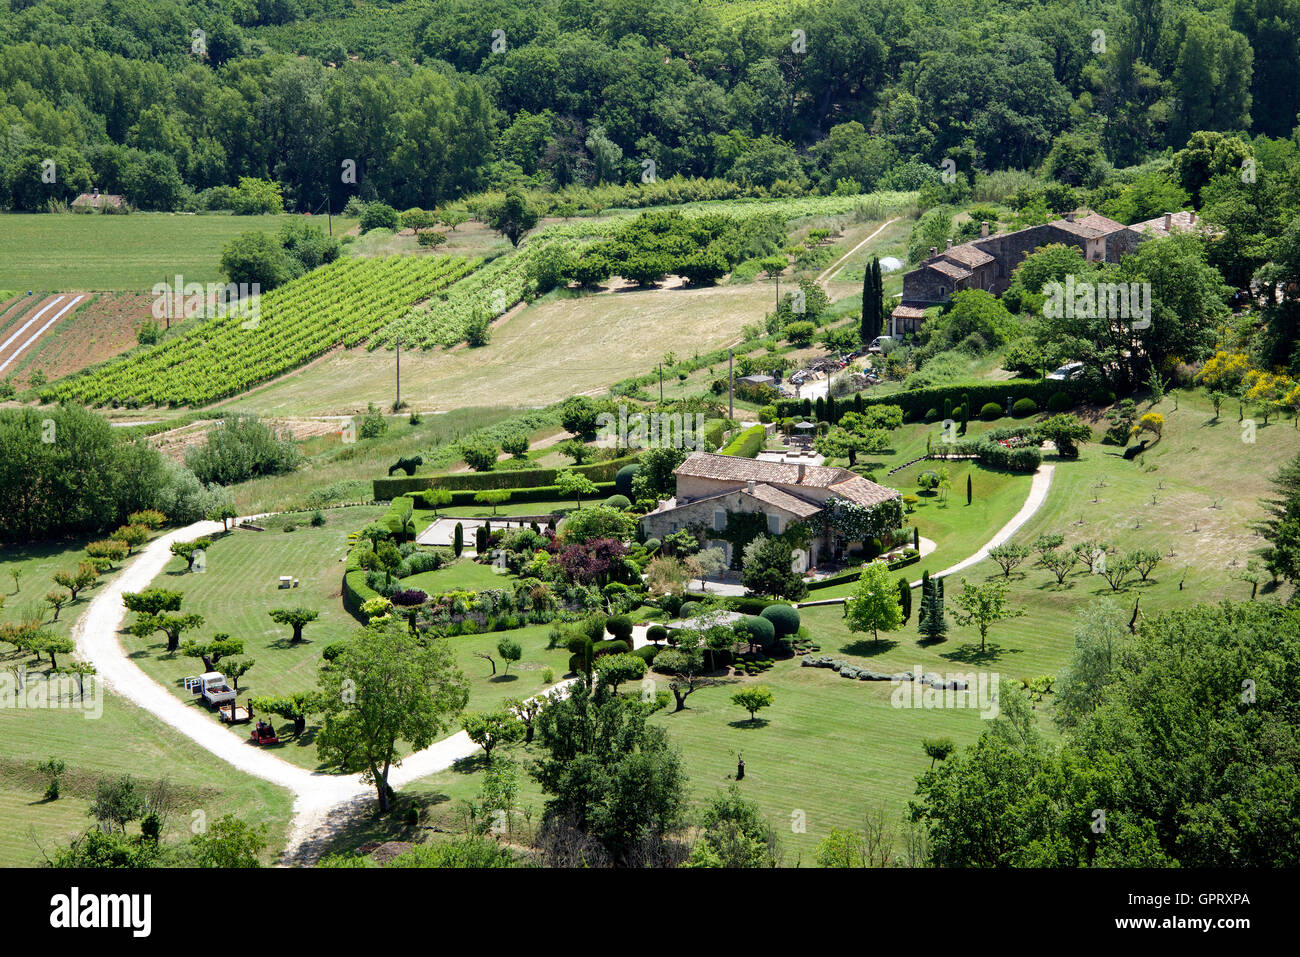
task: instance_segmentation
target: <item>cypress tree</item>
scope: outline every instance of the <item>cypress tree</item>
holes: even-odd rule
[[[886,314],[883,286],[883,276],[878,257],[874,257],[872,266],[875,298],[875,315],[873,325],[873,338],[882,334],[883,330],[883,324]]]
[[[871,330],[873,326],[872,311],[874,305],[873,298],[873,273],[869,267],[864,274],[862,297],[862,308],[860,322],[859,336],[862,343],[867,345],[871,340]]]
[[[910,618],[912,609],[911,588],[907,578],[904,576],[899,579],[898,583],[900,606],[902,613],[902,624],[906,624]]]
[[[920,547],[919,540],[919,527],[913,525],[913,547],[919,551]]]
[[[853,411],[858,414],[862,414],[864,410],[864,406],[863,397],[861,392],[854,393]]]
[[[464,531],[463,524],[459,522],[455,525],[453,540],[453,551],[455,556],[459,558],[462,553],[464,545]]]
[[[967,475],[966,494],[968,506],[972,504],[972,480],[970,474]]]
[[[828,394],[826,404],[826,413],[827,421],[832,424],[836,424],[838,417],[836,413],[836,401],[834,396]]]
[[[930,576],[928,570],[923,572],[921,584],[921,591],[922,599],[918,611],[918,629],[924,632],[930,586]]]
[[[920,615],[920,631],[928,640],[937,641],[946,639],[947,627],[944,613],[943,590],[943,578],[933,578],[924,583]]]

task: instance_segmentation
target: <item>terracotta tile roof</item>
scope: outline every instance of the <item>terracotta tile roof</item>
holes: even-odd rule
[[[942,259],[926,262],[923,267],[932,269],[952,279],[961,279],[970,277],[972,274],[970,270],[949,262]]]
[[[951,259],[962,265],[969,267],[977,267],[994,261],[994,257],[970,243],[957,245],[940,252],[940,257]]]
[[[899,497],[900,493],[894,489],[879,485],[860,476],[855,475],[851,478],[835,484],[830,487],[830,492],[834,495],[862,505],[872,506]]]
[[[1103,233],[1114,232],[1126,228],[1123,224],[1095,212],[1090,212],[1087,216],[1077,218],[1074,222],[1099,230]]]
[[[797,497],[767,484],[756,484],[752,492],[745,489],[741,490],[742,494],[747,494],[764,503],[783,510],[802,518],[806,518],[816,514],[822,510],[820,506]]]
[[[924,319],[924,309],[917,307],[903,305],[899,305],[892,310],[891,316],[902,319]]]
[[[804,481],[799,481],[799,465],[779,462],[766,462],[753,459],[697,451],[692,453],[675,471],[675,475],[722,481],[767,483],[785,485],[803,485],[816,488],[826,488],[852,474],[843,469],[820,466],[804,466]]]
[[[1165,230],[1165,215],[1143,222],[1134,224],[1128,228],[1140,233],[1145,232],[1153,232],[1162,236],[1167,236],[1177,232],[1187,232],[1195,228],[1195,214],[1190,212],[1179,212],[1169,214],[1171,221],[1171,230]]]

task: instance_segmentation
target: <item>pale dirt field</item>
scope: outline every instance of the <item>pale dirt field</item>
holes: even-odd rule
[[[769,284],[608,292],[576,299],[554,299],[515,310],[493,324],[488,347],[401,353],[402,398],[414,409],[427,411],[479,405],[543,406],[575,394],[600,392],[619,379],[646,371],[669,350],[685,357],[736,342],[745,323],[761,322],[771,303],[772,289]],[[356,349],[332,355],[302,371],[224,404],[223,408],[279,416],[352,413],[365,410],[366,402],[391,403],[394,390],[394,353]]]

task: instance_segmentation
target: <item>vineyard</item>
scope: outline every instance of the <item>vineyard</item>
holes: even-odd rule
[[[357,346],[420,303],[468,274],[478,265],[460,258],[396,257],[381,259],[340,259],[260,296],[260,307],[252,319],[234,310],[148,349],[105,364],[40,391],[42,402],[73,401],[91,406],[202,405],[230,396],[301,366],[336,346]]]

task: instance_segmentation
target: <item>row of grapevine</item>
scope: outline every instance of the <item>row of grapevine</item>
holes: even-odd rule
[[[113,360],[41,390],[40,399],[45,402],[70,400],[91,406],[204,405],[237,393],[301,366],[336,346],[352,347],[367,341],[385,326],[472,271],[478,263],[452,257],[393,257],[378,259],[341,258],[261,296],[257,312],[251,317],[232,311],[223,317],[211,318],[151,348]]]

